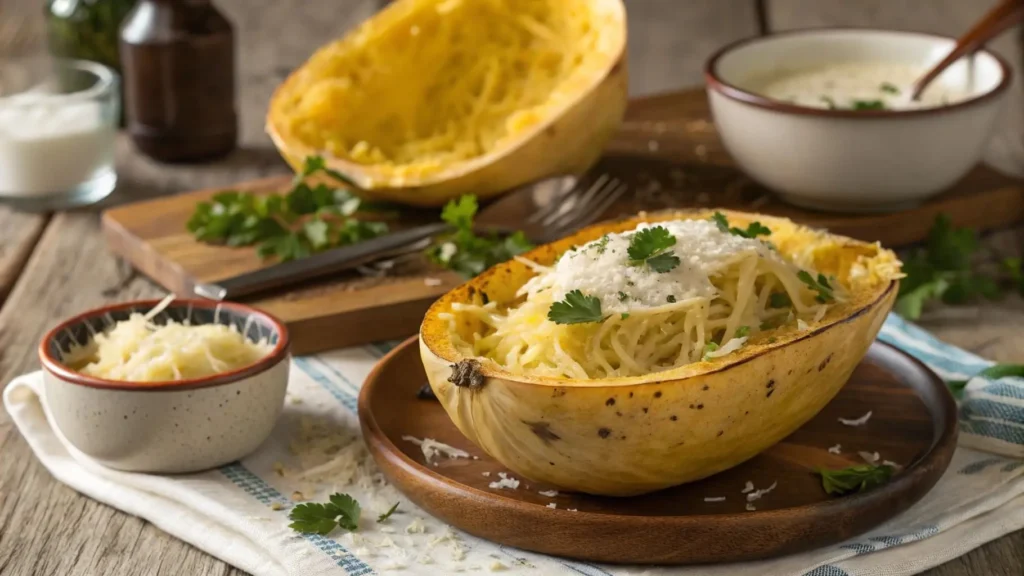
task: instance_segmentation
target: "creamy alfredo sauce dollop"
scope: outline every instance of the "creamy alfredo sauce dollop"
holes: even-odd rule
[[[759,76],[746,83],[746,88],[770,98],[808,107],[827,109],[903,109],[939,107],[967,99],[971,95],[963,90],[954,89],[937,81],[926,90],[919,101],[910,101],[910,87],[926,70],[922,67],[909,64],[869,61],[865,62],[846,62],[799,70],[781,71],[769,75]]]

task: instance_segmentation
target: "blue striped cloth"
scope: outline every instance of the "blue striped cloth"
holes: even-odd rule
[[[291,370],[288,402],[273,435],[252,455],[216,470],[188,475],[164,476],[127,473],[106,469],[76,451],[50,426],[41,376],[38,372],[17,378],[4,390],[4,405],[36,456],[58,480],[94,499],[148,520],[163,530],[255,576],[364,576],[384,574],[429,576],[497,571],[514,576],[899,576],[917,573],[957,557],[984,543],[1024,527],[1024,379],[971,379],[960,404],[962,435],[949,468],[932,491],[906,512],[869,532],[842,543],[809,552],[759,562],[687,567],[638,567],[605,565],[540,555],[489,542],[455,530],[413,505],[377,474],[359,437],[356,401],[363,379],[392,344],[375,344],[295,359]],[[302,479],[291,442],[309,417],[325,423],[348,439],[336,448],[365,465],[362,478],[344,480],[336,471],[318,485]],[[947,380],[966,380],[992,363],[942,342],[918,327],[891,315],[878,337],[918,357]],[[298,535],[288,527],[287,511],[294,505],[293,491],[301,491],[318,501],[334,491],[348,492],[363,505],[365,518],[358,533]],[[382,525],[372,519],[399,501],[399,513]]]

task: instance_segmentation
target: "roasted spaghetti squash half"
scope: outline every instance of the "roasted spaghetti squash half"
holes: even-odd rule
[[[901,265],[893,253],[878,246],[807,228],[781,218],[725,211],[661,213],[593,226],[495,267],[439,299],[427,313],[420,332],[421,355],[431,387],[458,428],[479,447],[517,473],[570,490],[603,495],[635,495],[703,478],[741,463],[781,440],[815,415],[836,395],[872,343],[896,297]]]
[[[329,166],[348,176],[372,197],[416,205],[439,205],[466,192],[486,197],[552,174],[581,172],[592,164],[620,121],[626,105],[626,20],[622,0],[398,0],[343,38],[320,49],[276,90],[270,105],[266,128],[284,158],[298,170],[307,156],[322,155]]]

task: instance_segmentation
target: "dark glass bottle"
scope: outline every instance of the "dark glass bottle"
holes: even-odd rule
[[[125,91],[125,108],[129,133],[137,148],[146,155],[163,162],[189,162],[218,158],[234,150],[237,138],[237,117],[235,109],[235,57],[234,36],[231,24],[208,0],[140,0],[121,26],[120,55],[122,61]]]

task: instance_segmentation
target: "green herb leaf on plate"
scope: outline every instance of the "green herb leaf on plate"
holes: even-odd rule
[[[821,477],[822,485],[826,493],[830,495],[843,495],[867,490],[884,484],[889,481],[894,472],[894,467],[887,465],[861,464],[842,469],[831,470],[819,468],[814,471]]]

